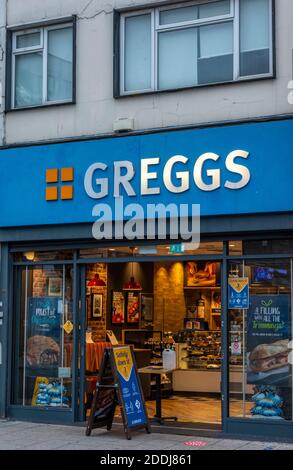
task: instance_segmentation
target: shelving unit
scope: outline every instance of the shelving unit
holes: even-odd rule
[[[220,286],[201,286],[203,287],[195,286],[190,287],[184,287],[185,298],[186,306],[186,311],[189,312],[196,312],[196,302],[201,295],[205,301],[205,318],[208,323],[209,330],[221,330],[221,320],[220,322],[221,315],[221,311],[213,311],[212,307],[213,297],[215,292],[220,294],[221,288]],[[193,314],[191,313],[189,317],[187,314],[187,318],[194,319],[195,317],[195,313]],[[221,310],[219,306],[217,310]]]

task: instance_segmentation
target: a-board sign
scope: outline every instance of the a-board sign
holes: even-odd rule
[[[111,429],[115,412],[116,405],[119,404],[124,426],[124,431],[128,439],[131,438],[128,430],[136,428],[145,428],[146,432],[150,433],[150,428],[142,390],[135,361],[133,350],[131,346],[112,346],[114,347],[105,349],[101,366],[96,386],[96,390],[93,401],[85,435],[90,435],[92,429],[106,426],[109,431]]]
[[[147,425],[147,419],[143,396],[139,381],[138,375],[134,360],[133,354],[130,346],[113,347],[113,355],[117,373],[117,377],[122,399],[122,404],[128,427],[133,427]]]

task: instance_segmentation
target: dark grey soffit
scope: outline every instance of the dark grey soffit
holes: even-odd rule
[[[260,214],[229,216],[201,217],[201,236],[208,238],[231,238],[232,235],[240,238],[243,236],[252,236],[255,232],[262,233],[274,232],[276,234],[282,232],[283,236],[286,232],[293,231],[293,212],[286,213],[264,214]],[[85,224],[53,225],[49,226],[4,228],[0,229],[0,242],[5,242],[60,241],[94,241],[92,235],[92,224]]]

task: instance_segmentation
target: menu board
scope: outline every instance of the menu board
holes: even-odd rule
[[[217,276],[219,279],[220,269],[220,264],[216,262],[196,261],[191,261],[186,263],[186,283],[187,287],[202,286],[200,287],[211,286],[217,286]]]
[[[51,297],[32,297],[28,299],[27,339],[27,347],[26,360],[28,366],[39,368],[46,367],[55,366],[59,364],[60,352],[60,325],[62,310],[62,298]]]
[[[290,303],[289,295],[285,294],[273,295],[258,295],[251,296],[248,314],[247,337],[247,383],[254,384],[258,383],[275,385],[286,384],[289,378],[290,369],[288,361],[289,351],[288,347],[289,341],[289,313]]]

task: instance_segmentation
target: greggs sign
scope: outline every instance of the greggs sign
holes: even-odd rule
[[[148,204],[179,205],[200,205],[200,216],[236,215],[292,211],[291,184],[293,120],[253,123],[197,129],[172,131],[142,135],[125,136],[43,145],[27,146],[0,150],[0,227],[38,226],[54,224],[93,223],[99,218],[97,205],[102,204],[110,208],[113,216],[118,200],[124,199],[123,206],[139,205],[145,210]],[[132,215],[122,214],[127,220]],[[111,218],[110,212],[104,217]]]

